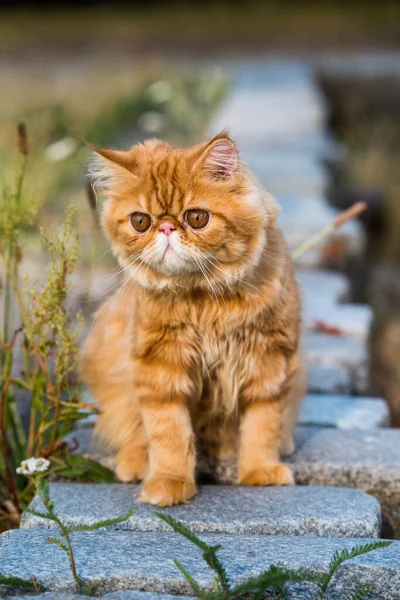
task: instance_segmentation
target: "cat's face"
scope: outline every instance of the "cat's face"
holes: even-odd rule
[[[242,276],[246,269],[253,265],[264,245],[266,217],[258,189],[238,165],[238,157],[236,147],[224,133],[208,143],[186,149],[178,149],[156,139],[133,147],[128,151],[98,150],[94,173],[95,180],[102,182],[108,197],[103,210],[103,225],[118,259],[131,276],[147,287],[161,287],[177,285],[203,285],[231,283],[233,277]]]

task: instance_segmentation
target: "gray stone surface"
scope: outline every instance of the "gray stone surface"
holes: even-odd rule
[[[186,596],[180,596],[168,594],[164,594],[155,592],[144,592],[129,590],[124,590],[120,591],[105,594],[101,597],[105,600],[183,600],[189,598]],[[34,596],[35,600],[87,600],[88,596],[86,595],[80,595],[61,592],[45,592],[45,593]],[[27,595],[23,596],[9,596],[7,600],[32,600],[33,596],[31,595]]]
[[[184,538],[174,533],[147,533],[127,531],[97,531],[76,533],[71,535],[79,575],[84,583],[99,582],[99,594],[125,589],[130,589],[177,594],[191,593],[188,584],[171,559],[176,558],[184,565],[203,589],[212,589],[213,574],[202,559],[200,550]],[[209,544],[220,544],[219,557],[226,568],[228,576],[234,585],[251,575],[257,575],[273,564],[294,569],[305,568],[318,572],[325,572],[335,551],[365,543],[367,539],[341,538],[242,536],[201,534],[202,539]],[[32,529],[7,531],[0,536],[0,572],[7,576],[15,576],[25,579],[36,577],[38,583],[45,586],[49,591],[72,591],[73,583],[66,555],[46,541],[48,531]],[[336,587],[343,580],[374,585],[374,598],[400,599],[400,542],[394,542],[391,546],[344,563],[336,577]]]
[[[389,426],[389,413],[387,404],[384,400],[376,398],[364,398],[351,396],[333,395],[308,395],[303,400],[299,417],[299,424],[303,426],[335,427],[342,429],[354,429],[367,430]]]
[[[332,271],[321,269],[312,269],[296,268],[296,278],[302,291],[303,298],[306,297],[310,299],[317,297],[321,303],[329,306],[337,304],[348,300],[350,295],[350,280],[344,275]]]
[[[204,533],[329,536],[336,537],[379,537],[381,518],[379,503],[373,498],[356,490],[341,488],[298,487],[274,488],[227,486],[200,486],[199,492],[189,504],[166,509],[162,511],[185,523],[195,532]],[[128,520],[116,526],[117,529],[143,531],[169,531],[169,526],[154,514],[154,507],[138,503],[137,498],[139,490],[139,485],[107,484],[69,484],[57,483],[51,485],[50,493],[55,505],[56,514],[68,525],[89,525],[102,519],[113,518],[125,513],[134,506],[138,506],[137,512]],[[23,517],[22,528],[51,528],[55,523],[27,513]],[[39,498],[34,498],[32,505],[33,510],[41,511],[43,506]]]
[[[349,298],[349,280],[344,276],[325,270],[313,270],[297,269],[296,276],[301,288],[303,304],[303,320],[305,329],[311,331],[315,330],[319,324],[335,329],[343,335],[358,336],[365,344],[372,320],[372,311],[367,305],[358,305],[340,302]]]
[[[366,305],[349,304],[345,304],[333,306],[326,305],[319,301],[319,297],[310,298],[305,295],[303,305],[303,316],[305,329],[311,331],[319,330],[322,325],[323,331],[326,328],[337,332],[339,337],[348,336],[356,336],[366,344],[372,320],[372,309]]]
[[[296,432],[296,453],[287,461],[292,463],[297,484],[317,486],[345,486],[362,490],[376,497],[381,504],[383,515],[383,529],[385,536],[400,537],[400,430],[392,429],[378,429],[371,431],[346,430],[311,427],[299,427]],[[224,461],[218,462],[201,460],[200,471],[216,482],[231,483],[236,480],[236,467],[234,461]]]
[[[299,427],[296,433],[297,450],[290,460],[294,466],[297,483],[303,485],[336,486],[346,486],[362,490],[375,496],[381,504],[383,512],[384,534],[400,536],[400,431],[393,429],[377,429],[373,431],[363,431]],[[199,461],[200,472],[210,481],[229,484],[235,481],[236,477],[235,463],[231,461],[216,463],[212,461]],[[76,432],[81,444],[80,452],[100,460],[104,464],[112,467],[113,461],[111,456],[105,457],[102,451],[91,440],[90,429]]]
[[[351,378],[352,388],[359,394],[364,394],[368,392],[369,385],[368,374],[368,355],[365,343],[360,339],[353,336],[346,335],[340,336],[321,333],[307,333],[304,337],[304,345],[307,363],[310,364],[328,367],[339,367],[347,370]]]
[[[299,427],[296,433],[297,449],[290,461],[293,463],[297,482],[302,485],[339,486],[353,487],[367,492],[375,496],[381,504],[383,511],[385,534],[400,536],[400,431],[393,429],[377,429],[373,431],[363,431]],[[200,461],[199,466],[200,470],[208,480],[228,484],[234,482],[236,478],[235,464],[231,461],[216,463],[212,461]],[[83,430],[78,432],[81,445],[80,451],[87,455],[99,459],[105,464],[112,466],[113,461],[111,457],[104,457],[102,451],[91,441],[90,430]]]
[[[357,391],[354,386],[351,372],[343,366],[322,365],[316,364],[308,364],[308,389],[310,393],[319,394],[351,394]]]
[[[379,501],[383,509],[385,534],[400,536],[400,431],[395,429],[378,429],[369,432],[350,430],[326,429],[322,430],[305,428],[299,428],[297,435],[297,451],[290,460],[293,464],[297,484],[306,485],[332,485],[353,487],[367,492],[375,496]]]

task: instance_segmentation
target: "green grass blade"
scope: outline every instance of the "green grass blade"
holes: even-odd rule
[[[200,597],[200,589],[198,585],[194,580],[193,578],[183,565],[175,558],[174,557],[173,561],[177,567],[181,572],[184,576],[190,585],[193,591],[196,595],[198,597]]]
[[[55,519],[48,513],[44,513],[37,511],[30,509],[32,508],[26,507],[22,507],[24,512],[27,513],[31,514],[37,517],[49,520],[55,521]]]
[[[220,548],[220,546],[214,546],[209,548],[203,552],[203,557],[207,564],[216,572],[220,586],[220,590],[227,591],[229,590],[230,586],[228,577],[224,567],[216,555],[216,553]]]
[[[249,578],[231,590],[231,595],[240,597],[241,594],[255,592],[258,594],[263,593],[266,589],[276,587],[288,583],[299,583],[308,582],[320,585],[321,583],[322,576],[314,572],[303,570],[292,570],[281,568],[271,565],[269,569],[258,576]]]
[[[66,527],[68,533],[84,531],[93,531],[101,528],[115,525],[123,522],[127,520],[134,515],[137,509],[136,508],[130,510],[125,514],[121,516],[97,522],[93,524],[89,525],[72,526]]]
[[[166,514],[158,512],[155,512],[155,514],[169,525],[177,533],[185,537],[194,544],[200,548],[204,551],[208,550],[210,547],[199,538],[188,528],[182,523],[178,521],[172,517]]]
[[[68,549],[66,545],[60,539],[53,537],[48,537],[47,540],[47,542],[51,543],[56,545],[68,555],[69,555]]]
[[[325,574],[321,585],[322,592],[326,591],[336,571],[343,562],[354,558],[391,545],[393,541],[378,541],[354,547],[349,550],[347,548],[340,551],[336,551],[330,563],[328,573]]]
[[[199,538],[186,526],[172,517],[163,513],[155,512],[156,515],[170,525],[175,532],[185,537],[203,551],[203,558],[210,568],[217,574],[221,589],[225,591],[229,590],[229,581],[225,570],[222,564],[217,557],[216,553],[220,548],[220,546],[209,546]]]
[[[30,581],[21,579],[17,577],[9,577],[5,576],[0,573],[0,585],[3,585],[23,588],[30,589],[35,589],[36,586]]]

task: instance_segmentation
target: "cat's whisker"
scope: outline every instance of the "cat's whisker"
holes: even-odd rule
[[[212,293],[214,296],[216,300],[218,307],[219,309],[220,307],[218,297],[218,295],[207,274],[205,270],[206,266],[201,260],[201,256],[192,248],[191,247],[190,252],[190,253],[193,259],[196,263],[208,284]],[[207,269],[211,274],[212,276],[213,274],[209,271],[211,270]],[[222,293],[221,295],[220,293],[221,297],[222,299]]]
[[[109,290],[106,291],[103,295],[108,293],[120,284],[120,286],[114,294],[107,300],[97,312],[94,317],[93,321],[90,327],[88,332],[87,337],[88,338],[95,324],[98,317],[105,307],[110,304],[109,311],[110,312],[114,301],[116,297],[119,293],[129,281],[129,280],[133,281],[133,280],[129,271],[128,274],[122,282],[119,282]],[[127,268],[136,262],[138,259],[135,254],[133,257],[130,257],[127,262],[127,267],[123,267],[122,271],[127,271]],[[135,270],[141,265],[139,264]]]
[[[113,295],[109,302],[109,308],[107,318],[107,323],[105,331],[108,332],[110,323],[112,323],[112,319],[110,319],[110,314],[114,304],[115,300],[125,286],[131,281],[132,281],[130,277],[128,276],[124,281],[120,288]]]
[[[129,277],[130,281],[129,285],[126,287],[123,293],[122,301],[121,306],[120,315],[121,319],[123,319],[124,313],[124,307],[126,300],[128,290],[129,290],[134,282],[134,279],[131,277]]]
[[[219,308],[219,304],[218,297],[211,282],[208,277],[203,267],[199,261],[194,257],[193,257],[200,270],[201,271],[209,286],[212,293],[216,300],[218,306]]]
[[[113,286],[108,289],[107,289],[101,294],[88,300],[87,302],[90,303],[90,302],[94,302],[102,298],[114,290],[120,285],[121,281],[119,279]],[[127,270],[128,269],[124,268],[117,274],[120,274],[127,271]]]
[[[217,281],[222,287],[224,286],[224,282],[217,277],[209,268],[206,264],[202,263],[204,268],[210,273],[210,275],[217,279]],[[224,304],[226,309],[228,308],[226,302],[223,292],[217,287],[218,292],[219,290],[219,294]]]
[[[93,319],[92,323],[90,327],[87,335],[87,339],[89,338],[93,328],[98,318],[108,304],[113,301],[119,292],[129,280],[128,276],[122,283],[119,289],[107,300],[104,303],[96,313]]]
[[[105,279],[100,281],[94,285],[94,287],[103,286],[109,281],[113,279],[125,271],[127,267],[135,262],[141,253],[139,252],[130,257],[126,262],[125,266],[118,265],[107,275],[111,275]],[[98,296],[89,298],[86,302],[88,303],[93,302],[101,298],[108,293],[115,289],[120,282],[119,280],[118,282]],[[84,292],[89,292],[90,290],[89,288]]]

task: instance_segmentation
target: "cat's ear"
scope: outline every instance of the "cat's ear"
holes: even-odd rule
[[[138,164],[131,151],[120,151],[108,148],[98,148],[93,146],[87,142],[85,142],[93,152],[94,156],[89,166],[88,173],[93,185],[97,188],[104,189],[108,189],[126,177],[128,173],[132,176],[137,176]]]
[[[224,181],[235,177],[238,169],[238,152],[234,143],[224,130],[223,132],[211,140],[204,150],[200,158],[197,163],[214,179]]]

